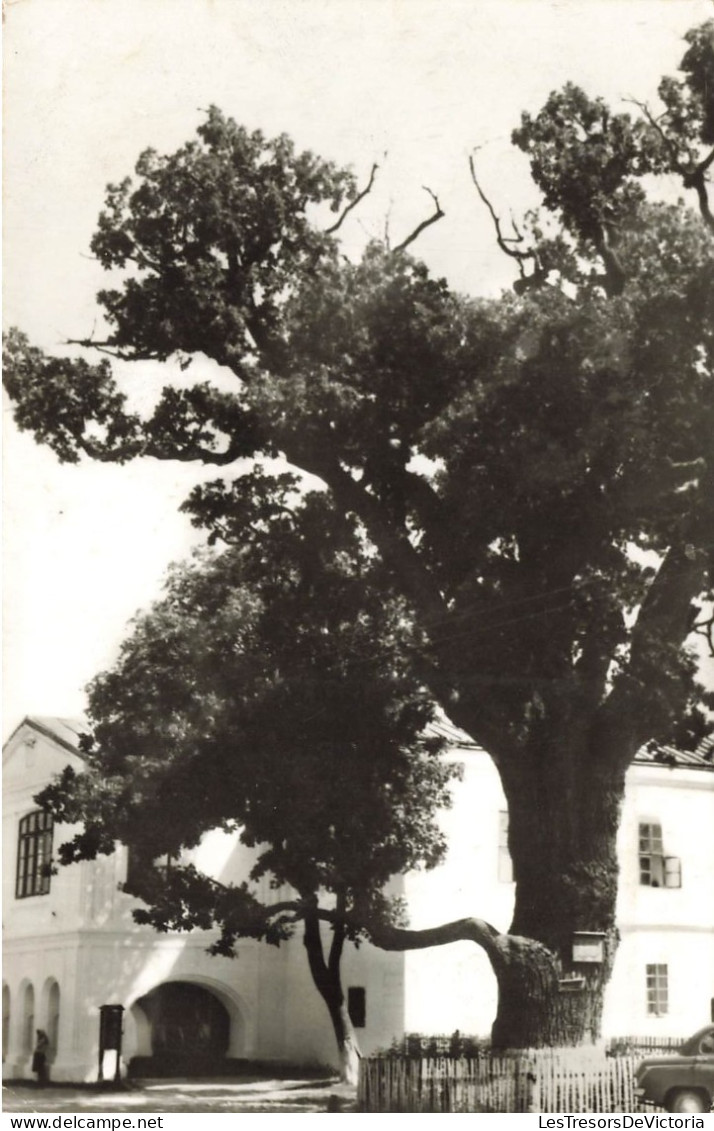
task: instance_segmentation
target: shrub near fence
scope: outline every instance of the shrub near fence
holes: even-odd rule
[[[638,1106],[634,1092],[634,1074],[640,1055],[613,1056],[600,1049],[562,1049],[525,1051],[497,1057],[487,1053],[474,1057],[384,1055],[361,1060],[358,1093],[358,1110],[373,1112],[514,1112],[581,1113],[637,1112]],[[656,1051],[666,1051],[660,1044]]]

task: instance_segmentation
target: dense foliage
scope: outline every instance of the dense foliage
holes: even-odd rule
[[[617,113],[573,84],[552,95],[538,115],[525,114],[512,140],[527,156],[544,208],[507,233],[470,167],[476,190],[492,212],[497,240],[519,271],[513,292],[489,302],[460,297],[411,255],[412,239],[393,249],[372,242],[357,263],[341,255],[339,231],[360,196],[350,173],[240,127],[213,108],[194,140],[172,155],[143,154],[132,178],[110,188],[92,248],[115,282],[99,295],[108,336],[82,344],[125,359],[219,363],[236,377],[232,396],[201,382],[189,388],[167,385],[148,419],[130,412],[107,364],[49,359],[15,332],[7,342],[6,379],[19,422],[64,459],[125,460],[141,454],[221,465],[279,455],[326,485],[328,527],[354,522],[378,566],[385,607],[395,600],[422,643],[413,653],[414,672],[453,719],[491,751],[509,803],[517,902],[510,936],[489,951],[502,988],[496,1039],[545,1043],[597,1032],[601,995],[615,951],[616,833],[626,768],[643,740],[664,738],[688,707],[696,712],[692,738],[707,725],[688,638],[710,601],[714,484],[714,263],[708,181],[712,164],[714,23],[690,31],[679,75],[662,80],[659,107]],[[212,537],[240,542],[256,523],[280,523],[281,478],[237,464],[229,478],[195,489],[187,506]],[[566,1017],[557,978],[570,970],[572,931],[604,931],[608,958]],[[695,206],[670,200],[675,182]]]
[[[435,865],[445,848],[434,813],[449,804],[448,781],[456,771],[437,757],[442,741],[424,734],[434,707],[413,672],[410,655],[417,644],[397,602],[384,601],[378,582],[380,566],[365,559],[348,525],[339,538],[328,527],[326,499],[317,492],[303,501],[296,515],[285,505],[281,524],[272,524],[255,545],[250,543],[174,568],[162,599],[136,621],[114,668],[97,677],[89,689],[91,733],[84,742],[85,770],[77,776],[70,768],[41,797],[63,821],[84,823],[81,831],[58,851],[63,863],[114,851],[116,839],[126,843],[143,867],[132,867],[129,889],[149,903],[135,915],[161,930],[219,926],[215,951],[232,954],[237,938],[248,936],[275,942],[290,936],[319,898],[367,921],[390,921],[400,910],[382,892],[390,877],[410,868]],[[210,829],[225,829],[255,851],[249,882],[234,884],[200,873],[182,852],[195,848]],[[168,856],[173,861],[169,871],[152,863]]]

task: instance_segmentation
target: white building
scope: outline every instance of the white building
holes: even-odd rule
[[[186,1049],[186,1066],[216,1075],[232,1060],[334,1065],[335,1049],[327,1012],[311,981],[304,948],[298,938],[278,949],[250,940],[240,944],[237,960],[207,955],[210,934],[162,935],[132,922],[133,900],[120,889],[127,869],[126,850],[48,874],[43,865],[70,829],[48,827],[32,798],[68,763],[81,767],[77,746],[81,722],[34,717],[26,719],[10,738],[4,750],[3,882],[4,892],[3,1077],[29,1077],[34,1030],[43,1027],[51,1037],[53,1079],[94,1079],[98,1068],[99,1006],[112,1003],[124,1006],[124,1064],[136,1057],[179,1058]],[[605,1035],[685,1035],[707,1021],[714,992],[714,765],[702,755],[644,752],[629,771],[620,837],[621,885],[618,914],[622,940],[606,1000]],[[405,1032],[488,1034],[495,1010],[497,988],[486,957],[473,943],[458,943],[433,950],[394,955],[366,945],[346,948],[342,971],[364,1054],[387,1045]],[[431,873],[414,873],[394,881],[407,900],[412,927],[426,926],[472,914],[507,930],[514,897],[505,842],[506,808],[499,780],[488,756],[451,731],[458,743],[449,755],[464,764],[464,779],[454,785],[454,807],[442,817],[450,846],[445,864]],[[217,832],[206,837],[194,856],[197,866],[228,882],[245,879],[253,854],[233,838]]]

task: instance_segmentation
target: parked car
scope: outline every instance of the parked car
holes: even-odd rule
[[[668,1055],[646,1058],[637,1066],[635,1080],[635,1095],[643,1102],[663,1107],[670,1112],[694,1113],[709,1112],[714,1100],[714,1023],[699,1030],[683,1044],[677,1053]]]

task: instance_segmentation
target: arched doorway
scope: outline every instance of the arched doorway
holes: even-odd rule
[[[158,1075],[204,1075],[219,1074],[225,1070],[226,1055],[229,1048],[231,1023],[228,1011],[213,994],[199,985],[180,981],[172,981],[159,986],[136,1001],[135,1006],[142,1011],[148,1024],[151,1050],[151,1065],[141,1064],[141,1072],[149,1068]]]

